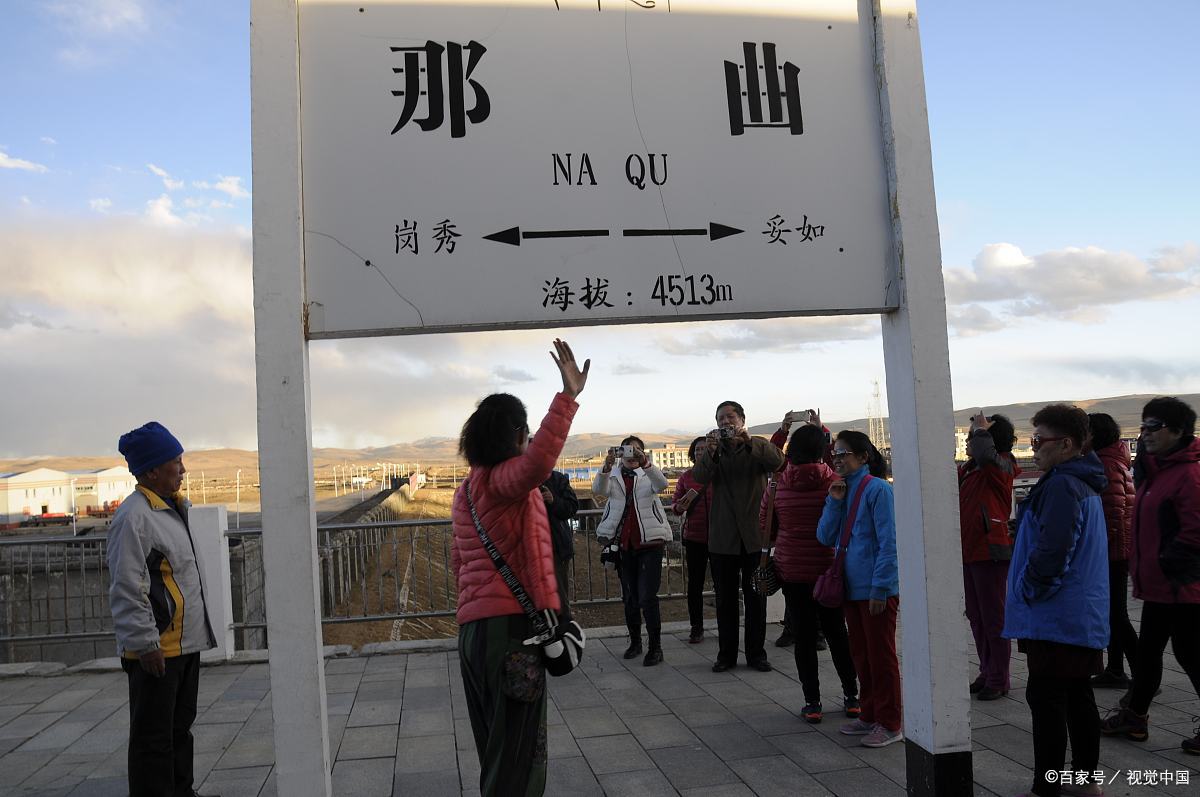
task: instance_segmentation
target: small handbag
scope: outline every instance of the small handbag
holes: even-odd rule
[[[761,557],[759,566],[755,569],[752,581],[755,592],[764,598],[774,594],[780,589],[781,585],[775,568],[773,559],[768,552],[764,552]],[[764,535],[762,548],[769,548],[771,539],[777,527],[777,520],[774,509],[777,486],[777,482],[773,480],[769,484],[766,518],[763,531]]]
[[[813,588],[813,598],[821,605],[827,608],[838,608],[842,606],[845,598],[844,571],[846,551],[859,505],[866,485],[873,477],[869,474],[864,474],[852,500],[844,530],[840,540],[835,558],[825,573],[819,576]]]
[[[534,636],[523,641],[526,646],[539,645],[547,672],[556,677],[568,674],[576,668],[581,660],[586,641],[584,630],[571,616],[569,606],[564,602],[564,609],[561,615],[550,609],[538,611],[513,571],[505,561],[483,526],[471,497],[470,478],[463,481],[464,492],[478,536],[500,574],[527,616],[535,632]]]

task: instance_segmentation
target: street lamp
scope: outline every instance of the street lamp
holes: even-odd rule
[[[243,470],[239,469],[236,472],[235,507],[236,528],[240,530],[240,477]]]
[[[72,478],[70,481],[71,501],[72,513],[72,528],[73,536],[77,536],[77,522],[76,517],[77,513],[76,508],[76,488],[75,490],[76,479]]]

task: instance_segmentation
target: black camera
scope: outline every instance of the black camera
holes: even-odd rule
[[[620,560],[620,554],[619,545],[614,538],[606,547],[601,550],[600,557],[601,566],[615,569],[619,566]]]

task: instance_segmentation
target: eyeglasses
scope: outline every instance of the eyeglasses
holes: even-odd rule
[[[1157,419],[1153,419],[1148,421],[1144,421],[1140,426],[1140,430],[1143,434],[1156,432],[1166,427],[1166,423]]]
[[[831,458],[836,459],[840,459],[853,454],[853,451],[843,450],[835,450],[831,452]]]
[[[1034,452],[1036,452],[1041,448],[1044,443],[1059,441],[1069,438],[1066,436],[1043,436],[1035,433],[1030,439],[1031,447]]]

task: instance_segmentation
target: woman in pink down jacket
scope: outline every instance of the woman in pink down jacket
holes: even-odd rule
[[[469,482],[473,501],[482,525],[538,610],[561,610],[548,517],[538,487],[548,478],[565,441],[578,404],[574,401],[586,383],[590,360],[579,369],[569,345],[556,338],[554,359],[564,383],[531,443],[525,406],[509,394],[494,394],[483,399],[463,427],[459,449],[470,465],[469,474],[453,499],[452,567],[458,584],[459,659],[467,706],[481,768],[479,786],[482,797],[544,794],[547,761],[545,671],[540,646],[523,644],[535,631],[481,542],[463,489]]]

